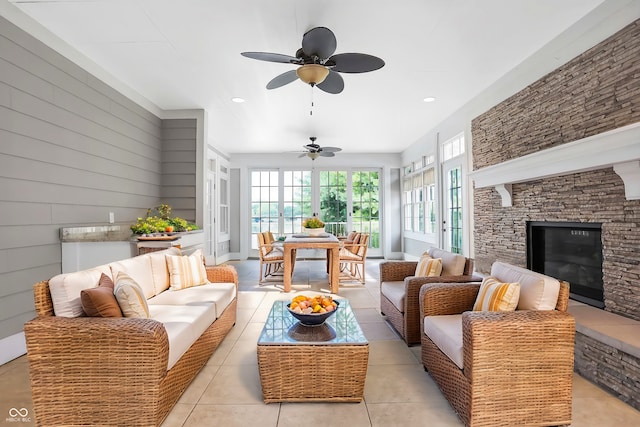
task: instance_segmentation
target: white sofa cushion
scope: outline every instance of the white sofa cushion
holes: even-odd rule
[[[404,281],[389,281],[381,283],[381,294],[385,296],[400,312],[404,313],[404,302],[406,293]]]
[[[454,315],[425,316],[423,322],[424,332],[439,349],[462,370],[463,368],[463,359],[462,314],[456,314]]]
[[[81,291],[87,289],[97,287],[103,273],[113,279],[109,265],[104,265],[93,268],[76,272],[61,274],[55,276],[49,280],[49,286],[55,315],[61,317],[79,317],[85,315],[82,305],[81,298]]]
[[[500,281],[513,283],[516,282],[520,283],[520,295],[517,310],[554,310],[556,306],[559,294],[560,284],[558,280],[542,274],[526,269],[501,262],[494,262],[491,271],[491,275]]]
[[[148,299],[156,294],[154,283],[154,278],[150,256],[145,255],[141,255],[135,257],[111,263],[110,265],[113,278],[117,277],[118,272],[124,272],[130,276],[142,289],[146,298]]]
[[[159,294],[169,288],[170,284],[170,277],[165,255],[181,255],[180,248],[172,247],[165,250],[153,252],[143,255],[150,259],[152,271],[155,294]]]
[[[190,347],[204,332],[215,320],[215,308],[213,304],[209,305],[203,304],[201,305],[150,305],[150,318],[163,324],[167,332],[169,344],[169,354],[167,370],[171,369]]]
[[[457,254],[443,250],[438,248],[433,247],[428,250],[429,255],[434,258],[442,258],[442,276],[456,276],[464,274],[464,270],[466,259],[463,255]]]
[[[216,319],[221,316],[228,305],[232,302],[236,295],[236,288],[234,283],[209,283],[200,286],[174,291],[169,290],[155,296],[148,300],[149,306],[158,305],[180,305],[189,306],[198,305],[213,306],[214,313]]]

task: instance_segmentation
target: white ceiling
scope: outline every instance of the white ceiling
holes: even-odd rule
[[[604,0],[328,0],[43,0],[9,1],[153,104],[164,110],[185,109],[205,109],[208,113],[209,142],[226,153],[286,152],[301,149],[311,135],[317,135],[319,145],[338,146],[351,153],[399,153],[492,83],[599,5]],[[335,33],[338,44],[336,53],[359,52],[378,56],[387,63],[381,70],[360,74],[343,74],[346,89],[339,95],[327,94],[298,81],[271,91],[264,87],[275,76],[296,66],[252,60],[239,55],[244,51],[275,52],[294,56],[307,29],[325,25]],[[231,97],[244,97],[245,104],[232,103]],[[427,95],[438,98],[434,103],[422,102]],[[313,117],[309,115],[312,96],[315,105]]]

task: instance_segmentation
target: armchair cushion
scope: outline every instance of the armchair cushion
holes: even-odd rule
[[[436,277],[441,275],[442,269],[442,258],[433,258],[428,255],[423,255],[420,259],[416,266],[415,276],[420,277]]]
[[[520,283],[503,283],[493,277],[489,276],[484,279],[480,287],[473,309],[475,311],[514,311],[517,307],[520,294]]]
[[[521,284],[520,295],[517,310],[554,310],[557,304],[560,287],[560,283],[557,279],[519,267],[500,262],[494,262],[491,269],[491,275],[501,281],[508,282],[517,282]]]
[[[433,247],[428,250],[429,255],[434,258],[442,258],[442,276],[454,276],[463,275],[466,261],[466,258],[462,255],[446,251],[438,248]]]
[[[424,332],[441,351],[453,362],[461,369],[463,369],[463,345],[462,318],[461,314],[449,315],[425,316],[423,320]]]
[[[404,313],[404,303],[406,292],[405,285],[405,281],[391,281],[387,282],[381,282],[381,292],[396,308],[399,312]]]

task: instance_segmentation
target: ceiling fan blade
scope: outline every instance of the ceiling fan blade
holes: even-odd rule
[[[259,60],[271,62],[282,63],[301,64],[301,60],[292,56],[282,54],[263,52],[242,52],[241,55],[249,58]]]
[[[330,71],[329,75],[325,79],[322,83],[318,84],[316,87],[328,93],[335,94],[341,93],[344,88],[344,81],[342,77],[336,72]]]
[[[333,71],[347,73],[360,73],[373,71],[381,68],[386,64],[383,60],[377,57],[371,55],[359,53],[344,53],[331,56],[325,64],[328,66],[335,64],[331,69]]]
[[[295,81],[298,77],[295,70],[290,70],[273,78],[266,86],[267,89],[275,89]]]
[[[334,33],[326,27],[315,27],[304,34],[302,41],[302,51],[308,56],[316,56],[321,59],[325,59],[331,56],[336,51],[337,43]]]
[[[305,152],[300,154],[299,153],[298,158],[300,158],[305,157],[307,154],[307,152]]]
[[[319,154],[322,157],[334,157],[335,155],[335,153],[334,152],[324,151],[320,151]]]
[[[324,152],[338,152],[343,150],[341,148],[328,146],[329,147],[321,147],[321,150]]]

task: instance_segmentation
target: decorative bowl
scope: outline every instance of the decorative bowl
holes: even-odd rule
[[[323,227],[319,228],[303,228],[304,233],[308,234],[311,236],[325,235],[325,228]]]
[[[289,308],[290,303],[287,304],[287,308],[291,315],[297,319],[302,325],[309,326],[317,326],[321,325],[331,316],[339,309],[339,301],[335,300],[334,301],[337,305],[333,311],[329,311],[324,313],[316,313],[306,314],[298,313],[294,311]]]

